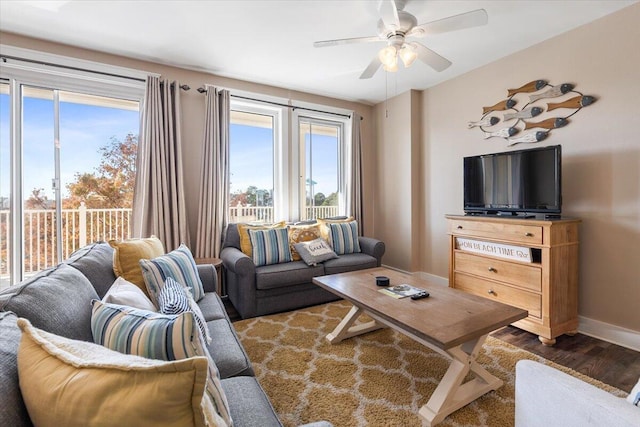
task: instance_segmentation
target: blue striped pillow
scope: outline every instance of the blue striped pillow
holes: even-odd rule
[[[176,315],[162,314],[115,304],[104,303],[98,300],[93,300],[91,326],[94,342],[108,348],[122,353],[140,356],[152,359],[168,360],[178,360],[195,356],[207,356],[209,367],[209,374],[206,386],[206,390],[217,412],[228,426],[232,425],[227,399],[221,386],[219,372],[207,349],[203,338],[199,332],[192,311],[187,311]]]
[[[252,247],[252,255],[253,261],[256,266],[260,266],[272,264],[283,263],[292,261],[292,257],[289,244],[288,232],[288,228],[275,228],[277,229],[259,230],[248,230],[249,235]]]
[[[357,222],[352,220],[351,222],[341,223],[328,223],[330,234],[330,242],[334,251],[339,255],[362,252],[359,245]]]
[[[207,344],[211,343],[212,340],[202,312],[186,287],[169,277],[168,277],[158,296],[158,303],[160,312],[164,314],[180,314],[189,311],[193,313],[197,325]]]
[[[139,261],[146,286],[152,301],[157,307],[158,303],[158,295],[167,278],[170,277],[179,283],[186,285],[190,290],[195,301],[198,301],[204,297],[204,289],[198,273],[195,261],[189,249],[183,243],[179,248],[165,255],[150,260],[142,259]]]

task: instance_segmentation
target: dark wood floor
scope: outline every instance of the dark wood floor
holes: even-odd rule
[[[512,326],[508,326],[492,333],[492,336],[537,355],[601,381],[629,393],[640,377],[640,352],[635,351],[604,341],[581,334],[577,334],[573,337],[563,336],[558,337],[556,344],[552,347],[544,346],[535,335]],[[236,321],[240,319],[239,315],[226,296],[223,300],[231,321]]]

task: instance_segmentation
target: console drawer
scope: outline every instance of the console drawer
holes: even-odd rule
[[[486,238],[513,242],[523,244],[537,244],[539,245],[543,243],[543,227],[538,225],[509,224],[504,222],[476,221],[456,220],[450,220],[450,233],[462,236],[471,236],[475,238]]]
[[[541,295],[520,289],[514,288],[491,281],[471,276],[458,272],[454,272],[455,288],[463,291],[527,310],[529,315],[537,318],[541,318]]]
[[[454,268],[456,272],[462,272],[480,276],[488,279],[506,282],[525,289],[536,292],[541,292],[541,285],[542,273],[540,268],[536,266],[498,260],[480,256],[457,250],[454,254]]]

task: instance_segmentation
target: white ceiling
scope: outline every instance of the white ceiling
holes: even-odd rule
[[[438,1],[408,0],[405,10],[416,16],[420,24],[481,8],[488,12],[489,25],[416,39],[454,63],[440,74],[417,60],[410,68],[387,74],[381,69],[371,80],[359,80],[359,75],[385,44],[381,42],[318,48],[312,47],[313,41],[376,35],[378,16],[376,0],[330,0],[138,1],[28,1],[4,0],[0,3],[0,30],[115,54],[186,68],[205,71],[218,75],[338,98],[374,104],[388,96],[409,90],[427,88],[633,4],[638,0],[521,1]]]

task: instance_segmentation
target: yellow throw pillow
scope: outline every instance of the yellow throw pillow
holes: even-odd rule
[[[113,267],[115,275],[123,278],[139,287],[148,298],[149,296],[139,262],[140,259],[152,259],[164,255],[165,251],[163,244],[157,237],[153,236],[149,238],[121,240],[123,241],[109,240],[110,246],[114,248]]]
[[[330,236],[330,232],[328,224],[333,223],[345,223],[349,222],[354,221],[354,217],[349,217],[342,219],[319,219],[317,220],[320,227],[321,237],[329,242],[331,241]]]
[[[214,410],[213,405],[205,390],[208,365],[206,357],[196,357],[169,362],[122,354],[93,343],[68,339],[35,328],[25,319],[18,319],[18,325],[23,332],[18,352],[18,370],[21,392],[32,422],[39,427],[60,426],[72,427],[117,425],[123,427],[149,425],[167,427],[190,426],[202,427],[227,425]]]
[[[286,225],[285,221],[280,221],[280,222],[268,225],[252,225],[239,223],[237,225],[240,238],[240,245],[241,251],[251,258],[253,255],[252,246],[248,231],[249,230],[266,230],[285,227]]]
[[[321,229],[319,224],[313,224],[311,225],[307,225],[289,226],[289,242],[293,261],[302,260],[299,254],[295,249],[294,245],[298,243],[306,242],[315,240],[321,237]]]

